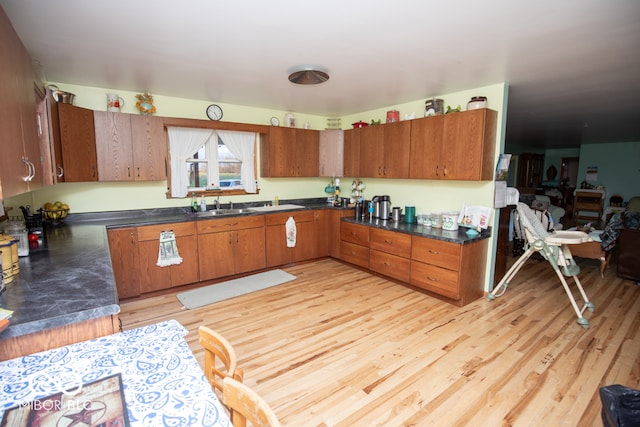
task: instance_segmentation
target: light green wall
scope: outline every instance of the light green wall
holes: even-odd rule
[[[603,185],[607,192],[607,197],[617,193],[621,195],[627,202],[631,197],[640,196],[640,142],[630,142],[626,143],[584,144],[580,147],[580,155],[577,184],[579,188],[581,182],[585,180],[587,167],[598,166],[597,180],[589,183],[595,185]]]
[[[36,208],[47,202],[59,200],[70,205],[72,213],[184,206],[189,202],[184,199],[167,199],[165,195],[167,185],[166,181],[138,183],[64,183],[5,200],[7,206],[31,205]],[[494,187],[492,182],[447,182],[428,180],[402,180],[364,179],[366,186],[365,197],[370,198],[377,194],[389,194],[394,206],[416,205],[417,212],[459,210],[463,203],[493,207]],[[330,178],[291,179],[287,178],[258,178],[260,195],[221,197],[221,203],[272,200],[277,195],[280,199],[318,197],[327,197],[323,190]],[[489,108],[498,111],[498,126],[496,140],[495,158],[503,151],[507,92],[507,84],[500,84],[437,96],[453,107],[460,105],[464,109],[471,96],[487,96]],[[135,93],[111,88],[98,88],[55,83],[60,89],[76,94],[74,105],[95,110],[106,110],[106,93],[116,93],[126,101],[122,112],[138,114],[135,108]],[[211,101],[176,98],[153,94],[158,116],[206,119],[205,110]],[[286,111],[277,111],[237,105],[218,103],[224,110],[223,121],[260,124],[268,125],[270,117],[275,116],[283,122]],[[387,110],[399,110],[401,119],[407,114],[414,113],[416,118],[423,117],[425,97],[415,101],[363,112],[341,118],[342,128],[350,128],[352,123],[362,119],[369,122],[373,119],[385,121]],[[311,129],[325,129],[326,117],[299,114],[295,112],[298,126],[305,122],[309,123]],[[486,268],[485,287],[489,290],[492,279],[496,237],[492,237],[489,244],[489,255]],[[349,186],[354,177],[343,177],[343,186]]]

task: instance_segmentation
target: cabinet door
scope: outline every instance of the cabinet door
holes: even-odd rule
[[[235,230],[215,233],[203,234],[198,234],[199,270],[199,277],[201,281],[208,280],[235,274],[234,247],[236,235]]]
[[[444,121],[443,144],[443,166],[445,170],[443,179],[460,180],[492,180],[495,164],[495,141],[497,113],[493,110],[479,109],[464,112],[445,115]]]
[[[384,125],[376,125],[374,126],[368,126],[360,129],[360,169],[361,177],[370,177],[375,178],[384,177]]]
[[[410,138],[412,120],[403,121],[382,125],[384,132],[383,174],[384,178],[409,178],[409,172]]]
[[[139,264],[136,228],[124,228],[122,229],[112,229],[108,230],[108,240],[111,260],[118,296],[121,299],[140,295],[139,270]]]
[[[294,153],[291,151],[289,142],[294,138],[294,130],[296,129],[276,126],[270,127],[267,139],[261,143],[261,172],[262,176],[271,177],[289,177],[294,176]]]
[[[154,181],[163,180],[167,177],[166,170],[166,154],[167,150],[164,136],[163,123],[162,118],[153,116],[143,115],[129,115],[131,122],[131,140],[133,156],[133,178],[138,181]]]
[[[63,162],[65,166],[65,182],[86,182],[98,180],[97,160],[95,140],[95,136],[94,115],[92,110],[76,107],[70,104],[58,103],[58,109],[60,124],[60,130]]]
[[[145,293],[169,288],[172,286],[171,279],[171,272],[170,267],[161,267],[156,265],[158,259],[159,245],[159,240],[150,240],[148,241],[142,241],[138,242],[139,264],[138,271],[140,283],[140,289],[141,293]]]
[[[36,101],[36,96],[34,90],[34,75],[29,54],[23,49],[18,61],[20,78],[19,81],[19,105],[22,128],[22,139],[25,160],[29,162],[31,169],[31,176],[28,182],[29,192],[43,187],[45,173],[49,173],[43,166],[37,120]]]
[[[199,282],[199,267],[198,247],[197,236],[193,235],[189,236],[180,236],[176,237],[176,243],[180,254],[183,260],[181,264],[173,265],[169,267],[170,271],[171,281],[171,286],[178,286]]]
[[[273,225],[265,227],[266,249],[266,266],[271,267],[288,264],[292,261],[292,249],[287,247],[285,233],[286,227],[283,225]]]
[[[259,228],[237,230],[235,233],[236,240],[234,250],[235,274],[239,273],[258,270],[266,267],[265,242],[265,230],[263,226]]]
[[[94,111],[95,140],[97,157],[99,181],[124,181],[133,180],[133,159],[131,137],[131,122],[128,114],[100,111]]]
[[[295,138],[290,148],[294,155],[295,162],[294,171],[294,175],[302,177],[319,177],[319,132],[315,130],[301,129],[295,129]]]
[[[361,152],[360,141],[360,128],[353,129],[345,130],[343,135],[344,141],[344,157],[343,168],[344,172],[343,176],[348,177],[361,177],[360,164],[361,157],[360,150]]]
[[[60,123],[57,103],[53,98],[51,90],[47,88],[46,91],[45,105],[46,113],[46,125],[49,136],[51,162],[53,174],[53,182],[58,183],[65,182],[64,168],[62,152],[62,146],[60,134]]]
[[[443,135],[444,115],[438,115],[414,120],[411,125],[410,150],[410,155],[409,178],[416,179],[439,179],[441,174],[441,156],[443,141],[442,139]]]
[[[324,130],[319,132],[319,167],[318,176],[329,177],[338,177],[343,176],[344,148],[344,132],[341,130]]]
[[[15,60],[21,56],[22,45],[5,13],[0,8],[0,44],[2,48],[0,52],[0,84],[3,89],[3,94],[0,98],[0,135],[3,141],[0,159],[0,199],[28,192],[28,184],[24,180],[28,173],[27,167],[23,161],[24,153],[22,138],[20,111],[17,107],[20,103],[19,68]]]

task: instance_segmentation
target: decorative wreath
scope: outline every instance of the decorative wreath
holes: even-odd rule
[[[137,100],[136,107],[142,114],[146,114],[150,115],[156,113],[156,108],[153,102],[153,98],[151,94],[147,92],[148,93],[140,94],[136,95]]]

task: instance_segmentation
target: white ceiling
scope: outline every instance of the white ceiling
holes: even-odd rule
[[[85,0],[0,0],[1,4],[32,57],[40,63],[46,80],[196,99],[329,116],[344,115],[507,81],[509,85],[507,144],[524,142],[543,147],[568,147],[591,142],[640,141],[640,0],[575,0],[527,2],[508,0],[456,2],[425,0],[386,1],[326,0],[319,2],[284,0],[134,0],[89,1]],[[297,87],[286,80],[293,66],[320,65],[332,75],[328,82],[314,87]]]

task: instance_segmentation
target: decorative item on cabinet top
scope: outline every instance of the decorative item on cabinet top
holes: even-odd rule
[[[137,102],[136,103],[136,107],[140,112],[141,114],[146,115],[153,115],[156,111],[156,107],[154,104],[153,96],[148,92],[136,95]]]

